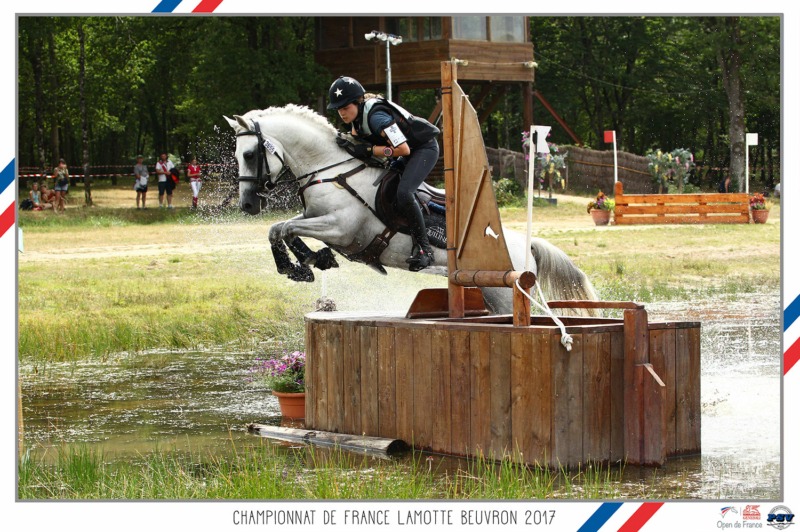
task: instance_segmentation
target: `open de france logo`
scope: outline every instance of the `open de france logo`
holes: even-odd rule
[[[769,512],[767,520],[767,525],[775,528],[779,530],[783,530],[793,524],[794,515],[788,507],[780,505],[775,507]]]
[[[723,518],[729,513],[734,514],[738,514],[738,511],[736,507],[732,506],[726,506],[721,509],[721,514]]]

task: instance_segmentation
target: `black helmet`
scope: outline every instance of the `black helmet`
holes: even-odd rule
[[[363,87],[358,81],[353,78],[345,76],[341,76],[334,81],[329,90],[329,103],[327,107],[328,110],[337,110],[361,98],[366,93]]]

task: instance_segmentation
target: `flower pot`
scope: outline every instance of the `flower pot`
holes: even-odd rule
[[[605,210],[595,209],[591,209],[590,213],[594,221],[595,225],[608,225],[610,220],[611,211]]]
[[[759,223],[763,224],[767,221],[769,214],[769,210],[763,209],[753,210],[751,212],[754,223]]]
[[[305,392],[295,393],[288,393],[272,391],[272,394],[278,398],[281,413],[283,417],[298,419],[304,418],[305,412]]]

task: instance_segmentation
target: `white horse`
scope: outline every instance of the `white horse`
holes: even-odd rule
[[[399,232],[382,240],[376,236],[387,234],[387,226],[375,215],[377,183],[385,169],[366,166],[336,143],[338,132],[324,117],[305,107],[291,105],[251,111],[242,116],[225,117],[236,133],[236,157],[239,167],[240,209],[250,214],[259,214],[264,193],[289,176],[299,184],[304,206],[303,214],[271,226],[269,236],[278,271],[298,281],[313,281],[312,265],[322,270],[338,266],[330,248],[350,259],[366,263],[379,270],[384,266],[408,270],[407,259],[412,252],[413,242],[411,236]],[[534,269],[546,299],[580,300],[597,299],[590,280],[562,251],[543,239],[533,238],[530,250],[525,250],[525,235],[503,229],[514,268],[523,271],[527,254],[532,254]],[[511,290],[506,288],[483,288],[484,296],[489,310],[499,314],[510,313],[512,308]],[[422,272],[446,275],[447,258],[445,249],[434,248],[434,264]],[[327,248],[313,253],[299,237],[311,237],[326,244]],[[286,251],[286,243],[299,261],[294,264]]]

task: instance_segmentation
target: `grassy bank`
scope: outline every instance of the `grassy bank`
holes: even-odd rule
[[[71,360],[121,351],[136,351],[153,348],[190,348],[234,342],[243,347],[267,339],[278,339],[294,346],[302,343],[304,313],[311,311],[323,288],[320,272],[316,283],[294,283],[277,274],[269,248],[268,230],[271,223],[292,216],[296,213],[274,213],[251,219],[233,211],[219,216],[187,210],[188,199],[176,199],[177,210],[134,210],[128,187],[96,191],[98,208],[70,207],[63,216],[44,212],[21,212],[20,226],[24,229],[25,253],[19,255],[19,351],[22,361]],[[536,207],[534,214],[534,232],[562,248],[589,276],[603,299],[643,301],[688,300],[698,296],[728,298],[744,293],[779,290],[780,274],[779,206],[774,207],[767,225],[748,225],[595,227],[586,213],[583,198],[559,202],[559,206]],[[443,279],[392,270],[387,278],[339,256],[340,269],[329,274],[328,290],[337,295],[340,310],[404,308],[419,288],[444,285]],[[519,207],[502,209],[503,221],[512,229],[525,231],[525,210]]]
[[[658,492],[657,471],[653,471],[653,482],[637,483],[633,493],[620,493],[623,468],[592,466],[574,471],[524,467],[507,460],[496,462],[480,459],[443,471],[419,453],[403,461],[378,460],[339,451],[311,447],[288,449],[266,442],[257,446],[238,450],[227,455],[206,456],[159,452],[132,462],[107,462],[101,454],[83,447],[61,449],[54,461],[26,458],[19,464],[19,498],[24,499],[74,499],[85,500],[108,499],[147,500],[160,499],[278,499],[313,500],[336,499],[366,500],[471,499],[544,499],[548,498],[587,499],[628,497],[657,498],[668,494]]]

